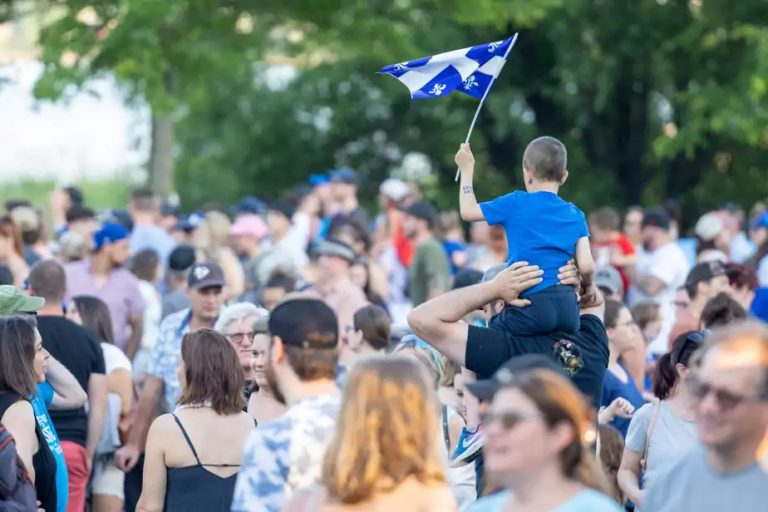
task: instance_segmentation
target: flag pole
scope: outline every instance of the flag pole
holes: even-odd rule
[[[488,87],[485,91],[480,101],[470,125],[465,141],[465,143],[469,143],[470,138],[479,114],[484,102],[501,70],[500,68],[499,72],[493,75]],[[505,64],[509,54],[515,43],[519,34],[515,33],[511,42],[503,57]],[[458,167],[457,170],[454,181],[458,183],[460,175],[460,170]]]

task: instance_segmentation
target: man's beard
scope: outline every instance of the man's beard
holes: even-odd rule
[[[275,371],[273,366],[271,362],[266,366],[264,373],[268,385],[271,389],[273,395],[278,402],[285,404],[286,400],[279,387]]]

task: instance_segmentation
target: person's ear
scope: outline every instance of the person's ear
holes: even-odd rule
[[[572,443],[576,434],[574,426],[564,421],[560,421],[551,428],[549,436],[551,440],[550,447],[551,445],[553,453],[559,453],[567,446]]]
[[[352,329],[346,336],[347,340],[347,344],[349,348],[355,351],[362,345],[363,339],[363,335],[362,331]]]
[[[274,336],[270,351],[270,355],[271,363],[276,366],[284,362],[286,357],[284,345],[280,337],[278,336]]]
[[[532,184],[533,182],[533,174],[525,167],[523,167],[524,181],[527,184]]]
[[[689,371],[687,367],[680,363],[677,363],[675,366],[676,371],[681,378],[687,378]]]
[[[565,171],[564,169],[563,175],[559,183],[561,186],[565,184],[569,176],[569,173],[567,169]]]

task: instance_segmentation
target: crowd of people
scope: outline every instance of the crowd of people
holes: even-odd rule
[[[768,212],[759,204],[748,213],[731,204],[704,214],[689,233],[673,200],[652,208],[629,207],[623,216],[608,206],[587,214],[558,195],[568,179],[567,153],[561,141],[543,136],[527,145],[522,164],[524,189],[479,203],[472,188],[476,162],[467,144],[455,154],[461,173],[457,205],[440,213],[415,184],[391,178],[380,184],[375,217],[358,200],[358,173],[346,167],[312,177],[276,198],[245,197],[230,209],[212,205],[187,215],[143,187],[133,191],[127,208],[96,213],[76,187],[52,191],[46,211],[22,198],[6,202],[0,232],[0,508],[54,512],[191,511],[548,511],[568,512],[753,510],[768,497],[768,326]]]

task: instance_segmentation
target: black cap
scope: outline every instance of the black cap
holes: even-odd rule
[[[452,288],[453,290],[474,285],[480,283],[483,278],[483,272],[472,268],[465,268],[460,270],[454,275]]]
[[[193,266],[196,260],[196,253],[195,248],[189,245],[181,245],[174,248],[170,253],[168,261],[169,269],[174,272],[185,272]]]
[[[320,242],[313,250],[313,255],[317,256],[321,256],[321,255],[338,257],[348,261],[351,265],[357,261],[358,257],[354,249],[347,244],[339,240],[333,239],[328,239]]]
[[[670,217],[666,210],[662,208],[650,208],[646,210],[645,209],[642,224],[643,228],[650,226],[658,227],[664,230],[668,230],[670,227]]]
[[[700,282],[707,281],[719,276],[726,275],[726,269],[720,261],[714,260],[716,261],[708,261],[699,263],[694,266],[689,273],[686,279],[685,284],[686,287],[693,286]]]
[[[271,202],[268,209],[279,213],[283,215],[288,219],[292,219],[295,209],[293,205],[289,202],[283,199],[277,199]]]
[[[499,368],[490,379],[486,379],[471,383],[466,384],[467,389],[480,401],[487,401],[492,399],[494,395],[500,388],[509,383],[513,379],[515,374],[537,369],[546,369],[554,371],[566,377],[566,374],[562,367],[553,359],[542,354],[525,354],[511,359]]]
[[[166,217],[179,217],[180,213],[180,208],[178,205],[169,203],[165,201],[161,206],[161,216]]]
[[[248,213],[256,215],[261,215],[265,213],[267,209],[266,203],[254,196],[245,196],[234,206],[232,207],[231,212],[234,217],[239,214]]]
[[[344,167],[346,168],[342,168],[334,170],[330,173],[330,181],[356,185],[358,184],[358,174],[354,170]]]
[[[413,217],[427,221],[430,228],[434,226],[438,211],[431,203],[424,201],[420,201],[413,204],[406,209],[405,213]]]
[[[224,274],[220,266],[211,262],[207,262],[193,265],[190,269],[187,282],[190,289],[201,289],[215,287],[223,287],[225,284]]]
[[[91,219],[95,219],[96,217],[95,212],[91,209],[78,204],[75,204],[67,210],[66,215],[65,213],[66,222],[69,223],[75,222],[80,220]]]
[[[338,341],[338,321],[335,313],[326,303],[317,299],[297,298],[288,300],[278,305],[270,314],[268,327],[271,334],[280,338],[284,344],[305,349],[331,349],[336,350]]]

